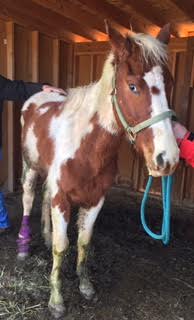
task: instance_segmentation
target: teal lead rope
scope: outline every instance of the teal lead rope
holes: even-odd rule
[[[161,234],[157,234],[151,231],[146,222],[145,211],[146,205],[151,187],[152,186],[153,178],[154,177],[150,176],[149,177],[145,191],[142,201],[141,206],[141,221],[144,229],[147,234],[154,239],[162,241],[164,245],[168,245],[170,238],[170,224],[171,204],[171,200],[172,188],[173,178],[172,176],[162,177],[162,189],[163,209],[163,217]]]

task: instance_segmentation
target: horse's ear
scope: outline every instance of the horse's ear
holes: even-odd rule
[[[105,22],[106,32],[109,37],[113,52],[119,56],[123,51],[123,50],[125,47],[125,39],[117,30],[116,31],[106,19]]]
[[[168,44],[170,40],[171,32],[170,33],[171,29],[171,26],[169,22],[168,24],[164,25],[164,26],[159,32],[157,36],[157,39],[164,43],[164,44]]]

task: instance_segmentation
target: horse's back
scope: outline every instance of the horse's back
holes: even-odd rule
[[[31,104],[35,104],[37,107],[38,108],[45,104],[47,104],[55,102],[60,103],[58,102],[63,102],[66,100],[66,96],[63,95],[56,92],[51,92],[49,93],[42,91],[33,95],[28,99],[27,99],[22,108],[22,112],[23,114],[26,110],[27,111]]]

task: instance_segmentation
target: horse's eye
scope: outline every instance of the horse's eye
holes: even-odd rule
[[[136,85],[132,84],[130,84],[129,87],[131,91],[135,94],[138,94],[138,91]]]

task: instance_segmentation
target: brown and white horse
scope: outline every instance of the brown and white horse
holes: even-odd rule
[[[94,289],[88,277],[86,263],[90,240],[94,223],[103,204],[107,190],[112,184],[117,171],[117,160],[118,150],[122,139],[126,138],[126,133],[112,103],[112,94],[116,95],[117,102],[127,123],[134,126],[169,110],[169,98],[172,85],[172,80],[166,64],[167,58],[166,43],[170,36],[168,27],[163,28],[156,39],[144,34],[134,34],[125,38],[110,26],[109,34],[112,50],[104,64],[102,75],[99,81],[90,85],[69,90],[67,97],[54,93],[39,93],[31,97],[23,106],[21,119],[22,125],[23,171],[23,208],[24,216],[18,239],[19,257],[27,256],[30,238],[29,217],[32,206],[36,178],[38,174],[44,174],[46,178],[46,190],[43,208],[43,215],[48,221],[50,208],[51,212],[53,235],[52,239],[53,253],[53,266],[51,274],[51,294],[49,304],[55,315],[63,313],[64,309],[61,291],[60,273],[62,261],[68,245],[67,229],[71,214],[71,205],[75,204],[80,206],[78,221],[78,249],[77,272],[80,282],[80,290],[85,297],[89,299],[94,295]],[[154,176],[161,176],[170,174],[174,171],[179,159],[179,152],[173,132],[170,118],[166,118],[151,125],[138,133],[135,140],[136,148],[144,155],[149,173]]]

